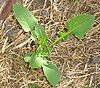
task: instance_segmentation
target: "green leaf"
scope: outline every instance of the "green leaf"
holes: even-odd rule
[[[38,25],[36,25],[35,28],[35,34],[40,41],[39,42],[40,45],[45,45],[47,42],[47,36],[42,26]]]
[[[46,65],[41,66],[43,67],[43,69],[44,73],[47,79],[50,83],[53,87],[54,86],[60,81],[60,73],[56,65],[54,64],[50,64],[50,63]]]
[[[66,28],[69,30],[67,31],[71,33],[69,34],[74,34],[77,38],[82,39],[89,30],[91,27],[94,21],[94,17],[95,18],[93,15],[85,14],[81,14],[78,16],[76,16],[66,22],[65,21]]]
[[[27,53],[24,58],[25,63],[26,62],[30,62],[31,61],[31,57],[33,53],[29,52],[31,53]]]
[[[36,41],[36,35],[34,31],[32,31],[31,34],[33,40]]]
[[[29,64],[29,67],[34,68],[40,68],[42,66],[44,66],[42,65],[47,63],[47,61],[43,59],[43,58],[36,55],[32,55],[32,57],[30,58],[32,58]]]
[[[29,32],[30,31],[34,28],[37,23],[38,25],[38,21],[37,20],[28,9],[17,3],[18,4],[14,4],[13,9],[15,16],[19,23],[21,25],[25,32]]]
[[[41,45],[39,45],[36,51],[36,53],[38,56],[42,54],[41,53],[43,52],[43,49]]]
[[[54,42],[50,44],[51,47],[55,44],[59,42],[61,40],[67,36],[71,34],[74,34],[77,38],[82,39],[87,32],[88,32],[92,25],[94,21],[94,17],[95,18],[93,15],[85,14],[80,14],[79,16],[75,16],[75,17],[71,19],[66,22],[65,21],[65,25],[68,31],[60,37],[54,41]]]

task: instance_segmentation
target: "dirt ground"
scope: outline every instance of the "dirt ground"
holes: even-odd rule
[[[95,21],[91,29],[86,35],[84,39],[80,40],[76,38],[72,35],[68,37],[69,38],[65,41],[60,41],[58,44],[54,45],[52,53],[48,58],[49,59],[58,66],[59,69],[61,74],[61,79],[59,83],[54,87],[50,86],[50,85],[46,79],[42,71],[42,69],[30,69],[28,68],[28,64],[24,62],[23,58],[25,53],[35,50],[34,46],[30,48],[31,41],[30,34],[24,32],[20,25],[18,23],[13,15],[13,11],[7,20],[1,25],[0,32],[0,88],[27,88],[28,85],[31,84],[35,83],[37,86],[37,88],[86,88],[84,87],[88,85],[93,87],[90,88],[100,88],[100,0],[76,0],[76,2],[71,2],[75,0],[22,0],[22,4],[28,8],[38,20],[40,24],[44,27],[49,37],[49,42],[51,42],[55,40],[58,36],[57,37],[57,32],[62,31],[64,31],[64,27],[63,23],[72,17],[81,13],[87,13],[95,15]]]

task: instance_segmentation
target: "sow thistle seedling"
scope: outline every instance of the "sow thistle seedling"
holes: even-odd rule
[[[63,39],[66,40],[68,36],[72,34],[76,36],[79,39],[83,39],[86,33],[88,32],[92,25],[94,21],[94,17],[93,15],[85,14],[81,14],[72,18],[73,19],[70,19],[66,22],[64,23],[66,27],[67,31],[68,32],[59,32],[59,38],[57,39],[49,45],[48,42],[48,37],[46,33],[45,32],[45,31],[42,26],[38,24],[38,21],[32,14],[28,9],[17,3],[15,4],[14,4],[13,8],[14,14],[17,20],[24,30],[26,32],[30,32],[33,40],[34,40],[35,46],[36,44],[36,51],[34,52],[30,52],[26,54],[25,53],[24,61],[28,63],[29,63],[29,67],[34,69],[35,68],[40,68],[42,67],[44,74],[46,77],[49,83],[53,86],[55,86],[60,80],[60,73],[58,69],[56,64],[50,63],[50,61],[46,58],[52,51],[52,47],[61,40]]]

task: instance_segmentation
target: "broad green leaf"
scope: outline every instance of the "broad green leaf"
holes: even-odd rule
[[[26,62],[30,62],[31,60],[32,53],[30,52],[31,53],[27,53],[24,58],[25,63]]]
[[[38,21],[37,20],[28,9],[17,3],[18,4],[14,4],[13,9],[15,16],[19,23],[21,25],[25,32],[29,32],[30,31],[34,28],[37,23],[38,25]]]
[[[71,34],[74,34],[77,38],[81,39],[84,38],[85,34],[88,32],[92,25],[94,21],[94,17],[95,18],[93,15],[85,14],[80,14],[79,16],[75,16],[75,17],[71,19],[66,22],[65,21],[65,25],[68,31],[60,37],[57,39],[51,44],[49,45],[52,46],[57,43],[64,38]]]
[[[44,36],[46,36],[46,34],[42,26],[38,25],[36,25],[35,28],[35,32],[38,39],[40,39]]]
[[[40,42],[38,43],[43,45],[47,43],[47,36],[42,26],[38,25],[36,25],[35,28],[35,34],[40,41],[38,41]]]
[[[81,14],[78,16],[76,16],[66,22],[65,21],[66,28],[69,30],[67,31],[71,33],[69,34],[74,34],[77,38],[82,39],[89,30],[91,27],[94,21],[94,17],[95,18],[93,15],[85,14]]]
[[[39,67],[44,66],[42,65],[47,63],[47,61],[42,58],[37,56],[38,55],[33,56],[35,55],[32,55],[32,58],[29,64],[29,67],[34,68],[41,68]]]
[[[60,73],[56,65],[54,64],[50,64],[50,63],[46,65],[41,66],[43,67],[43,69],[44,73],[47,79],[50,83],[53,87],[54,86],[60,81]]]

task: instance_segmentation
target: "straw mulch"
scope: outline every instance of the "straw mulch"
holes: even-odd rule
[[[60,31],[64,31],[64,27],[63,23],[72,17],[73,17],[81,13],[86,13],[95,15],[95,21],[91,29],[86,35],[84,39],[80,40],[76,38],[72,35],[68,37],[69,38],[65,41],[60,41],[58,44],[54,45],[53,50],[50,56],[48,56],[48,60],[49,58],[53,63],[57,64],[58,67],[61,73],[61,79],[59,83],[54,87],[50,86],[50,85],[46,79],[42,71],[42,69],[32,69],[28,68],[28,64],[24,62],[23,58],[25,53],[30,52],[35,50],[34,46],[30,47],[31,41],[30,34],[24,32],[20,25],[18,23],[13,15],[13,11],[10,15],[5,22],[1,25],[0,32],[0,88],[27,88],[28,85],[31,84],[35,83],[37,86],[37,88],[83,88],[88,85],[93,87],[94,88],[100,88],[100,1],[98,0],[76,0],[76,2],[71,2],[74,0],[23,0],[21,3],[29,9],[32,13],[38,20],[39,22],[44,28],[49,37],[49,42],[51,42],[55,40],[58,36],[55,34]]]

